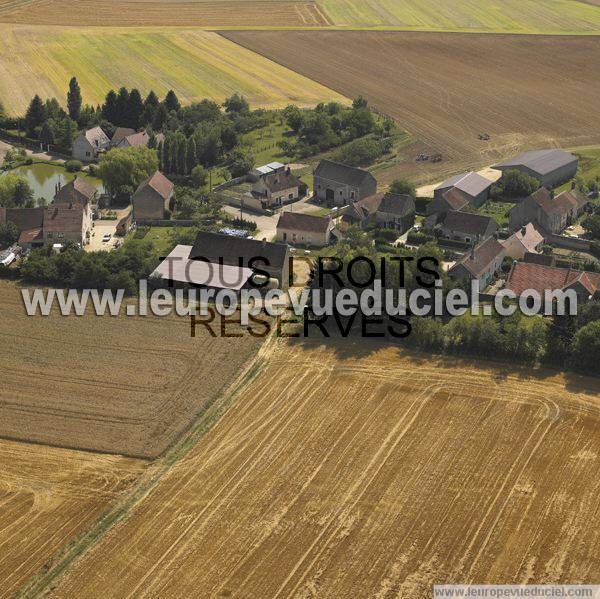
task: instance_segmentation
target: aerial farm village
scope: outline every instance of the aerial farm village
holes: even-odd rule
[[[3,341],[0,400],[0,597],[51,597],[430,598],[433,583],[600,584],[600,481],[600,131],[599,106],[600,8],[595,0],[464,1],[302,0],[77,0],[0,0],[0,335]],[[357,258],[403,260],[405,281],[384,281],[387,288],[421,289],[420,259],[435,259],[442,291],[467,290],[484,308],[509,289],[517,299],[533,290],[575,292],[579,312],[502,316],[469,310],[461,316],[409,316],[410,336],[362,335],[360,326],[305,336],[306,318],[265,317],[247,327],[236,314],[203,323],[188,315],[118,314],[26,314],[22,293],[35,289],[122,291],[126,307],[137,306],[141,280],[152,289],[227,289],[238,295],[259,281],[292,294],[315,288],[318,264],[348,263]],[[214,274],[226,270],[238,275],[232,284]],[[346,271],[339,273],[346,288],[357,287]],[[268,266],[255,267],[255,256],[268,257]]]

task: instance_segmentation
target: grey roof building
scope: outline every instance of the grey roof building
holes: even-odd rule
[[[489,191],[493,182],[477,173],[470,171],[471,172],[462,173],[449,178],[436,187],[434,191],[434,198],[439,199],[448,191],[454,188],[459,190],[469,203],[475,206],[480,206],[489,198]]]
[[[549,188],[555,187],[574,177],[576,174],[578,166],[578,157],[568,152],[558,149],[545,149],[525,152],[515,157],[496,164],[493,168],[505,172],[509,170],[517,170],[525,173],[537,178],[542,186]]]
[[[314,171],[314,191],[318,200],[326,203],[330,206],[341,206],[353,202],[358,201],[375,194],[377,190],[377,181],[368,171],[328,160],[322,160]]]

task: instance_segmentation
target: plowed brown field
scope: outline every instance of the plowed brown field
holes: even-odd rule
[[[130,0],[70,0],[58,2],[51,0],[0,0],[0,22],[27,24],[87,26],[173,26],[180,25],[222,28],[231,27],[257,27],[261,26],[300,27],[321,26],[331,24],[318,5],[310,0],[201,0],[197,1],[161,0],[150,1]]]
[[[141,471],[144,462],[128,458],[95,455],[74,451],[0,440],[0,597],[13,597],[31,575],[47,563],[53,555],[97,518],[126,491]]]
[[[414,134],[417,143],[407,161],[397,165],[386,174],[378,173],[383,182],[407,173],[420,181],[455,172],[464,167],[484,166],[523,149],[553,146],[581,146],[600,143],[600,121],[597,116],[600,79],[592,76],[591,65],[600,63],[600,37],[450,34],[395,32],[314,32],[239,31],[225,33],[226,37],[350,97],[362,94],[377,108],[395,118],[401,127]],[[442,152],[445,161],[437,165],[415,164],[416,151]],[[477,138],[480,133],[489,133],[492,139],[485,143]]]
[[[14,286],[0,281],[0,327],[2,384],[0,388],[0,437],[82,449],[88,449],[139,457],[153,457],[163,452],[219,392],[229,384],[241,366],[258,347],[259,341],[246,334],[243,338],[212,338],[205,329],[198,328],[196,338],[190,338],[189,318],[167,317],[97,317],[90,311],[83,317],[63,317],[56,313],[48,317],[26,317],[19,290]],[[227,332],[236,333],[235,325],[229,325]]]
[[[52,592],[53,597],[93,598],[109,592],[114,597],[241,597],[250,598],[313,597],[326,598],[389,597],[430,598],[432,582],[600,582],[600,515],[598,508],[600,453],[600,382],[478,366],[467,362],[412,358],[378,345],[278,343],[274,346],[266,365],[209,433],[105,537],[68,570]]]

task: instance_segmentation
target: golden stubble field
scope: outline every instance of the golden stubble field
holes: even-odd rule
[[[104,456],[75,451],[0,440],[0,597],[14,597],[26,581],[68,543],[94,521],[110,506],[124,496],[142,470],[144,462],[118,456]]]
[[[3,347],[1,360],[2,382],[0,389],[0,437],[79,449],[85,449],[145,458],[156,457],[172,444],[197,416],[231,381],[260,345],[261,340],[246,335],[242,338],[212,338],[205,329],[198,328],[196,338],[191,338],[189,317],[96,317],[91,310],[82,317],[64,317],[56,312],[48,317],[26,317],[19,290],[12,284],[0,281],[0,337]],[[228,325],[227,332],[233,334],[237,332],[236,325]]]
[[[396,177],[409,175],[418,182],[439,178],[465,168],[482,167],[524,149],[559,146],[570,147],[597,144],[600,137],[600,122],[597,117],[600,80],[592,76],[592,65],[600,63],[600,37],[389,32],[231,31],[222,35],[348,97],[365,96],[378,109],[396,119],[400,127],[412,133],[416,141],[411,153],[385,173],[377,171],[378,179],[385,183]],[[436,165],[415,163],[414,158],[421,151],[443,153],[444,161]],[[483,133],[491,134],[490,142],[479,141],[478,136]]]
[[[296,343],[277,342],[268,347],[266,364],[212,429],[122,520],[53,584],[52,597],[93,598],[107,592],[119,597],[210,597],[429,598],[433,582],[600,583],[600,515],[598,508],[600,453],[600,382],[538,372],[493,368],[453,359],[416,358],[379,345]]]
[[[273,26],[286,27],[313,27],[331,25],[330,20],[316,2],[309,0],[120,0],[62,0],[58,2],[50,0],[0,0],[0,22],[41,25],[90,26],[175,26],[180,25],[216,28],[231,27]]]

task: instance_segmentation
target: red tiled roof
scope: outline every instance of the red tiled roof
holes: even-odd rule
[[[174,186],[172,182],[165,177],[160,171],[156,171],[153,175],[141,183],[136,191],[136,195],[145,188],[150,187],[166,200],[170,197]]]
[[[600,290],[600,274],[569,269],[554,267],[531,263],[518,262],[514,264],[506,283],[506,288],[512,290],[518,297],[526,290],[534,290],[543,295],[545,290],[562,290],[577,282],[581,283],[591,295]]]
[[[455,210],[460,210],[469,203],[468,200],[462,192],[456,188],[451,188],[442,195],[443,199]]]
[[[504,248],[493,236],[474,248],[473,252],[456,264],[453,268],[462,265],[476,278],[486,271],[491,264],[504,252]]]
[[[29,243],[38,239],[42,239],[43,235],[42,234],[42,228],[35,228],[22,231],[19,237],[18,242],[20,244]]]
[[[62,203],[77,202],[83,200],[83,204],[90,202],[93,198],[97,191],[95,187],[80,177],[77,177],[70,182],[64,185],[56,194],[54,199],[58,203]]]

